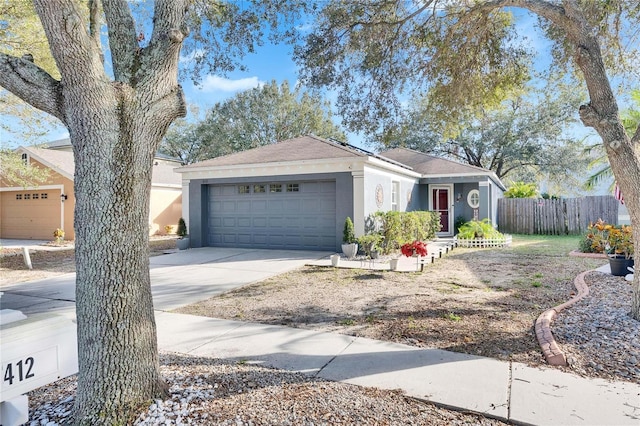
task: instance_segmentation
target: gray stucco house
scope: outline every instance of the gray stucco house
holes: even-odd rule
[[[374,154],[349,145],[326,140],[315,136],[304,136],[193,164],[176,169],[183,177],[183,215],[188,225],[192,247],[213,246],[285,249],[338,250],[342,241],[342,228],[347,215],[353,219],[357,236],[364,233],[366,217],[373,212],[395,210],[402,211],[425,210],[441,212],[442,236],[453,236],[455,217],[462,216],[467,220],[489,218],[495,225],[497,217],[497,202],[506,188],[492,171],[401,148]]]

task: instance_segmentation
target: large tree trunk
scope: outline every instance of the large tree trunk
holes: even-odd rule
[[[165,126],[158,126],[159,117],[150,117],[137,99],[146,97],[117,83],[97,82],[91,91],[71,84],[64,92],[65,109],[75,156],[75,188],[76,204],[75,217],[77,274],[76,291],[78,327],[79,373],[75,420],[80,424],[129,423],[131,412],[155,397],[163,396],[164,389],[159,372],[156,333],[148,264],[148,229],[149,197],[154,154]],[[120,383],[129,383],[125,388]]]
[[[139,407],[166,393],[159,371],[156,333],[148,264],[148,227],[149,201],[154,154],[169,125],[178,117],[186,114],[184,97],[177,80],[177,67],[180,48],[187,31],[185,24],[187,0],[155,0],[154,5],[154,25],[150,41],[144,48],[139,45],[135,24],[126,2],[118,0],[89,0],[89,23],[74,0],[34,0],[35,8],[42,22],[50,48],[62,77],[57,81],[27,58],[20,59],[0,52],[0,84],[32,105],[60,119],[69,129],[75,158],[76,297],[78,328],[79,375],[74,419],[77,424],[128,424]],[[114,80],[105,72],[101,44],[100,19],[100,2],[107,22]]]
[[[580,118],[586,126],[594,128],[601,137],[617,182],[621,190],[630,214],[633,231],[635,248],[640,250],[640,130],[632,137],[627,135],[619,116],[618,106],[609,82],[596,33],[588,24],[575,2],[570,0],[565,2],[567,20],[564,27],[569,39],[575,47],[575,60],[585,79],[591,102],[580,107]],[[640,322],[640,273],[636,273],[634,278],[631,315]]]

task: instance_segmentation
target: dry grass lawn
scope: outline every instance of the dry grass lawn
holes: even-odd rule
[[[533,332],[534,320],[545,310],[569,299],[574,292],[573,281],[578,273],[601,265],[604,260],[569,257],[567,253],[577,246],[577,237],[515,237],[513,247],[502,249],[457,249],[420,273],[379,272],[361,269],[340,269],[317,267],[307,267],[182,308],[178,312],[213,317],[283,325],[315,330],[331,331],[425,347],[433,347],[537,365],[544,362]]]

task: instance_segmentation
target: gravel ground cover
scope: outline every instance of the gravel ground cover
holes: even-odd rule
[[[557,342],[565,353],[572,370],[582,375],[599,377],[616,380],[627,380],[640,384],[640,324],[629,316],[632,293],[632,285],[623,278],[597,272],[590,272],[584,279],[590,290],[589,295],[567,310],[560,313],[551,327]]]
[[[399,425],[504,425],[505,423],[473,414],[456,412],[404,397],[401,392],[382,390],[320,380],[300,374],[239,363],[233,363],[207,358],[198,358],[175,354],[161,354],[162,373],[169,385],[170,396],[163,400],[156,400],[131,423],[141,425],[265,425]],[[66,424],[70,419],[75,395],[75,378],[71,377],[30,393],[30,426]]]

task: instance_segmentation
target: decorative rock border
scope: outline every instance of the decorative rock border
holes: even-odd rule
[[[561,350],[551,332],[551,324],[559,312],[575,304],[589,294],[589,289],[584,279],[585,275],[593,271],[589,270],[581,273],[574,279],[574,284],[578,292],[578,294],[566,302],[553,308],[549,309],[541,314],[536,321],[535,326],[535,331],[537,339],[540,345],[546,360],[550,365],[559,366],[566,366],[567,362],[565,354]]]

